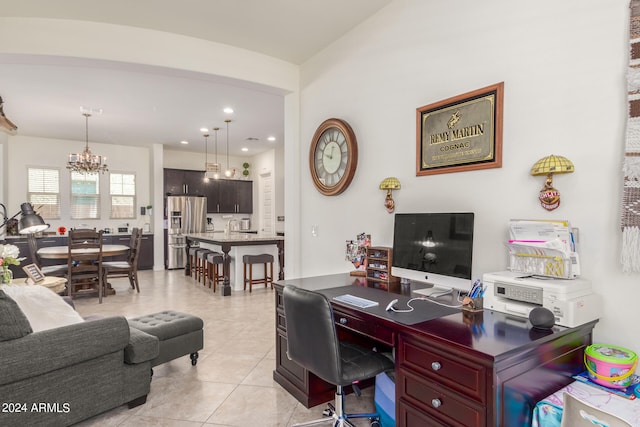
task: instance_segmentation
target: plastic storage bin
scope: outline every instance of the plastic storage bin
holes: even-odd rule
[[[585,365],[587,369],[589,377],[595,382],[606,387],[617,388],[623,388],[631,385],[631,376],[635,371],[638,361],[636,353],[625,348],[612,345],[602,344],[592,344],[585,349]]]
[[[395,384],[393,379],[388,374],[383,372],[376,376],[375,387],[374,401],[376,409],[380,416],[380,422],[382,427],[396,427],[395,412]]]

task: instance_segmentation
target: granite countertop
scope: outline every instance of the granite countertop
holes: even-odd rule
[[[223,232],[206,232],[204,233],[189,233],[185,234],[188,238],[192,238],[200,241],[209,242],[253,242],[267,241],[280,240],[284,240],[284,236],[279,236],[275,234],[266,234],[260,233],[256,234],[244,232],[231,232],[227,233]]]

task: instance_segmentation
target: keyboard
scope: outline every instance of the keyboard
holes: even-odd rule
[[[378,301],[374,301],[359,297],[348,294],[343,294],[345,295],[340,295],[333,298],[335,300],[339,302],[345,303],[359,308],[366,308],[373,307],[379,305]]]

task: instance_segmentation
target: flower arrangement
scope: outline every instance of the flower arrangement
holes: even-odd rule
[[[0,265],[2,268],[2,283],[11,283],[12,274],[9,269],[9,265],[19,265],[22,260],[26,259],[23,257],[19,257],[19,248],[14,245],[6,244],[8,245],[0,245]]]

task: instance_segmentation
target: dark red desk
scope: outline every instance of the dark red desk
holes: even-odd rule
[[[287,335],[282,304],[282,287],[287,284],[317,290],[350,285],[350,293],[367,297],[378,296],[382,310],[360,309],[333,303],[334,313],[341,337],[374,344],[379,348],[395,349],[396,369],[396,420],[398,426],[422,427],[427,426],[519,426],[530,425],[532,409],[538,401],[574,380],[570,376],[583,370],[583,351],[592,341],[592,331],[596,321],[575,328],[555,327],[550,331],[536,331],[527,320],[488,310],[474,315],[459,312],[412,325],[401,324],[397,314],[389,315],[383,309],[392,298],[408,298],[410,288],[397,286],[390,289],[404,296],[366,287],[366,281],[344,274],[282,281],[276,282],[276,368],[273,375],[275,380],[308,408],[332,400],[335,388],[286,358]]]

